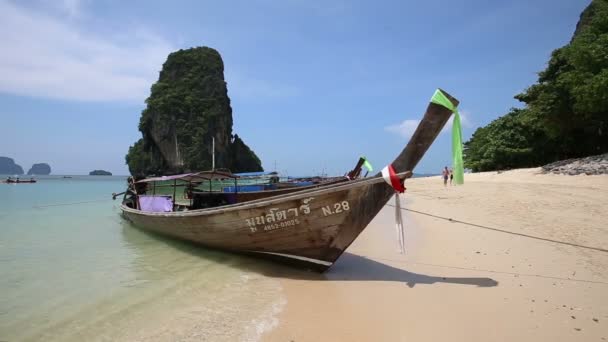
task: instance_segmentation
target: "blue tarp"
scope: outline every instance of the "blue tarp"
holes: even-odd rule
[[[265,185],[261,184],[259,185],[246,185],[238,186],[237,188],[237,192],[246,192],[261,191],[265,190]],[[235,192],[235,187],[233,186],[229,186],[227,187],[223,187],[223,192]]]
[[[237,175],[240,177],[253,177],[258,176],[273,175],[277,175],[277,173],[275,172],[245,172],[243,173],[236,173],[233,175]]]
[[[297,186],[307,186],[315,184],[311,181],[302,181],[300,182],[294,182],[290,183],[293,184]]]

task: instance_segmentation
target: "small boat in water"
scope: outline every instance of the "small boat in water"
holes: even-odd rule
[[[311,186],[288,188],[289,192],[280,193],[281,189],[265,191],[242,192],[210,191],[197,193],[193,190],[190,205],[179,205],[176,200],[177,181],[188,183],[219,180],[234,180],[235,190],[238,188],[235,175],[216,171],[152,178],[131,182],[121,205],[123,217],[142,229],[181,239],[188,240],[205,246],[234,252],[258,255],[309,267],[319,271],[328,269],[365,228],[394,194],[397,187],[408,177],[442,129],[452,113],[450,109],[432,102],[428,106],[424,117],[407,145],[390,166],[390,179],[380,173],[372,177],[352,180],[345,176],[339,181],[323,183]],[[159,181],[173,181],[173,195],[150,195],[148,184],[154,184]],[[438,90],[456,107],[459,102],[444,91]],[[259,197],[245,195],[257,193]]]
[[[3,181],[3,183],[12,184],[32,183],[36,183],[37,182],[36,179],[32,178],[23,180],[18,178],[19,177],[15,178],[8,177],[7,179]]]

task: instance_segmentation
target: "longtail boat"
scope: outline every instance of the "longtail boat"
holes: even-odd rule
[[[379,173],[372,177],[333,183],[312,188],[231,204],[224,204],[204,209],[176,210],[170,195],[163,198],[138,195],[136,185],[126,194],[121,207],[123,216],[137,227],[172,237],[191,241],[207,247],[234,252],[258,255],[306,266],[321,272],[327,270],[352,243],[395,193],[395,187],[388,184],[386,177]],[[412,172],[451,116],[452,111],[444,106],[430,102],[422,120],[407,145],[391,164],[392,173],[390,181],[395,182],[393,176],[403,182]],[[444,91],[438,90],[456,107],[459,102]],[[145,206],[139,206],[137,200],[144,200]]]
[[[19,179],[8,179],[3,181],[3,183],[12,184],[30,183],[34,183],[38,182],[36,180],[32,178],[32,179],[23,180]]]

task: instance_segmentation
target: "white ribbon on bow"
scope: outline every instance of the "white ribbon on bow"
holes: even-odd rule
[[[405,241],[403,221],[400,200],[400,194],[396,192],[395,195],[395,214],[396,230],[399,243],[400,249],[401,254],[405,254]]]

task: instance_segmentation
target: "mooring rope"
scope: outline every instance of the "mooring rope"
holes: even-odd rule
[[[550,239],[532,235],[510,231],[498,228],[490,227],[478,224],[473,223],[450,218],[437,215],[412,209],[404,208],[403,207],[400,209],[407,211],[452,222],[489,230],[528,238],[533,239],[576,247],[608,253],[608,249],[577,244],[564,241]],[[395,207],[395,205],[387,204],[387,206]]]

